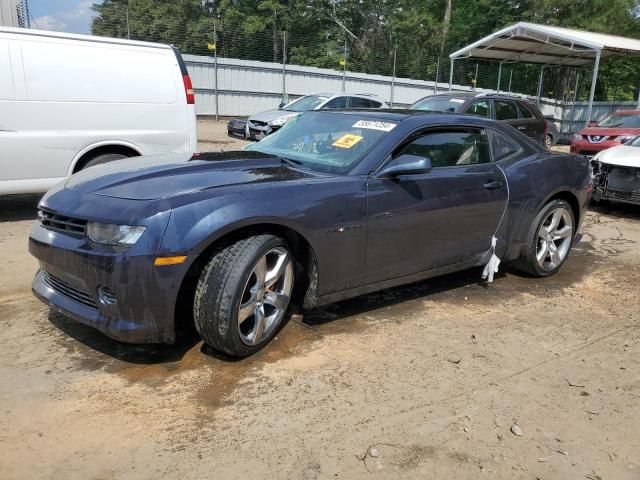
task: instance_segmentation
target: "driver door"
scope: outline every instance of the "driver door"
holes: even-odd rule
[[[487,133],[480,128],[448,128],[429,130],[410,138],[394,152],[393,159],[404,153],[430,158],[432,166],[431,171],[423,174],[399,176],[388,178],[372,173],[368,179],[367,202],[366,279],[368,284],[477,259],[490,248],[492,237],[498,226],[507,202],[507,190],[506,179],[497,165],[491,162]]]

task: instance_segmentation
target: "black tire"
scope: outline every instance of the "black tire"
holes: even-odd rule
[[[124,159],[129,157],[123,154],[111,153],[107,153],[109,154],[104,154],[98,155],[93,158],[86,163],[82,168],[82,170],[98,165],[114,161]]]
[[[278,247],[286,249],[292,257],[292,251],[284,240],[268,233],[239,240],[234,243],[223,246],[216,251],[201,273],[195,292],[193,309],[194,321],[196,329],[205,343],[213,349],[235,357],[246,357],[256,352],[265,346],[287,322],[289,305],[287,305],[285,313],[279,321],[279,324],[256,345],[247,345],[241,338],[238,323],[238,313],[244,290],[258,261],[269,252]]]
[[[548,134],[545,137],[544,141],[544,145],[547,149],[551,149],[551,148],[554,144],[552,135]]]
[[[519,259],[512,265],[517,269],[523,272],[536,277],[546,277],[554,274],[558,272],[568,257],[571,249],[571,245],[576,232],[576,223],[572,208],[566,201],[557,199],[550,202],[543,207],[533,221],[529,230],[527,237],[527,246]],[[541,267],[537,260],[536,255],[538,244],[538,232],[544,222],[552,211],[561,208],[566,210],[571,219],[572,229],[570,240],[569,249],[560,263],[554,268],[550,270],[546,270]]]

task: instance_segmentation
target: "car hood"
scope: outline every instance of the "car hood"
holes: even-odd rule
[[[588,127],[583,129],[578,132],[580,135],[587,136],[611,136],[634,135],[640,135],[640,128],[616,128],[594,127]]]
[[[623,145],[613,147],[603,151],[597,155],[597,160],[603,163],[619,166],[632,167],[640,168],[640,147],[634,147]]]
[[[250,116],[248,120],[254,120],[258,121],[267,122],[272,121],[279,118],[287,118],[292,117],[299,114],[296,112],[292,112],[284,110],[268,110],[270,111],[261,112],[257,114]]]
[[[88,168],[72,176],[66,183],[65,188],[105,196],[137,200],[149,200],[172,197],[199,191],[235,185],[248,185],[267,182],[274,183],[313,177],[312,173],[306,173],[283,165],[280,157],[269,155],[254,151],[232,151],[234,152],[194,154],[172,154],[138,157]]]

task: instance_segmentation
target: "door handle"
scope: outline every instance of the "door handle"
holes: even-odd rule
[[[484,184],[484,188],[488,190],[494,190],[501,189],[503,186],[503,182],[499,181],[490,181]]]
[[[526,130],[527,127],[523,125],[522,125],[515,127],[519,130]]]

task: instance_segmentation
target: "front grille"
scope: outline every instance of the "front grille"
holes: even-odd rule
[[[38,212],[38,218],[42,225],[46,228],[54,230],[74,233],[79,234],[84,234],[87,220],[80,219],[67,216],[60,215],[48,210],[40,209]]]
[[[43,270],[42,273],[44,283],[55,291],[84,305],[93,308],[97,308],[95,301],[89,293],[83,290],[73,287],[67,283]]]
[[[601,136],[595,135],[597,136],[587,136],[588,142],[596,144],[601,143],[608,140],[611,137],[607,136]]]

